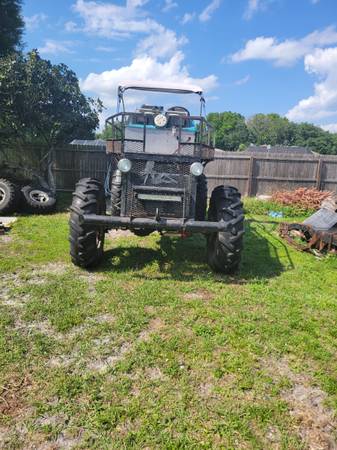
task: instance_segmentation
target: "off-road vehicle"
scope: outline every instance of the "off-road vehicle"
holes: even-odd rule
[[[214,159],[214,146],[212,128],[203,115],[205,103],[201,88],[194,86],[179,86],[130,82],[120,85],[118,89],[118,112],[106,120],[106,126],[111,127],[112,139],[106,142],[109,156],[108,174],[104,184],[94,178],[84,178],[77,183],[71,208],[70,227],[70,252],[73,263],[82,267],[92,267],[102,259],[105,233],[108,229],[128,229],[140,236],[145,236],[156,230],[162,232],[202,233],[207,236],[207,255],[209,264],[213,270],[226,273],[233,272],[238,268],[242,246],[244,218],[240,194],[235,187],[218,185],[211,194],[207,215],[207,183],[204,171],[206,164]],[[173,94],[197,94],[200,98],[200,115],[194,116],[184,106],[173,106],[165,110],[162,106],[144,105],[133,113],[125,111],[124,92],[130,90],[147,91]]]

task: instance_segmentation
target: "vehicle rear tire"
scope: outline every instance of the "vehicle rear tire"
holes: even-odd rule
[[[70,253],[72,261],[75,265],[85,268],[93,267],[100,262],[103,256],[104,248],[105,228],[82,224],[80,219],[83,214],[91,214],[106,215],[105,193],[103,186],[98,180],[91,178],[84,178],[77,183],[72,202],[70,219],[69,223],[70,227]]]
[[[0,214],[11,213],[15,211],[19,203],[20,199],[20,192],[19,188],[16,184],[9,180],[5,178],[0,178]]]
[[[231,221],[232,225],[228,231],[209,234],[207,238],[207,252],[208,262],[213,271],[229,274],[233,273],[238,269],[240,261],[243,244],[244,224],[244,217],[243,206],[241,200],[241,195],[236,188],[229,186],[218,186],[212,192],[208,214],[208,221],[217,221],[222,220],[227,221]]]
[[[55,211],[56,205],[56,199],[54,195],[50,192],[46,190],[28,185],[21,189],[22,194],[25,204],[25,209],[29,212],[37,214],[51,213],[51,212]]]

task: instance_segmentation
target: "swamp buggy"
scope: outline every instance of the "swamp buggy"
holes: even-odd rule
[[[193,86],[180,86],[140,83],[125,83],[118,87],[118,112],[106,120],[106,126],[111,127],[112,139],[107,141],[107,152],[109,156],[108,173],[104,184],[93,178],[84,178],[77,183],[72,202],[70,221],[70,254],[74,264],[86,268],[97,265],[102,258],[105,232],[109,229],[128,229],[138,236],[145,236],[155,231],[163,232],[200,233],[207,235],[207,256],[210,267],[216,272],[231,273],[238,268],[242,246],[244,227],[244,218],[241,196],[236,188],[222,185],[215,187],[211,195],[207,212],[207,182],[204,172],[205,165],[214,159],[214,146],[212,129],[203,115],[205,103],[201,88]],[[126,112],[123,94],[130,89],[173,94],[197,94],[200,98],[200,116],[194,116],[183,106],[174,106],[165,110],[162,106],[144,105],[134,112]]]

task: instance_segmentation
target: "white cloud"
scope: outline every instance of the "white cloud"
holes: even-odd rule
[[[194,20],[194,19],[196,15],[196,13],[194,12],[190,13],[185,13],[181,20],[181,24],[183,25],[188,23]]]
[[[46,21],[47,17],[49,17],[45,14],[43,13],[39,13],[28,17],[24,17],[24,21],[27,29],[30,31],[31,31],[37,28],[42,22]]]
[[[109,53],[116,52],[116,48],[108,46],[97,46],[96,49],[96,51]]]
[[[65,31],[70,32],[74,32],[81,31],[81,30],[78,26],[74,21],[69,21],[65,23],[64,28],[65,26]]]
[[[337,73],[336,69],[337,65],[337,47],[323,49],[316,49],[313,53],[309,54],[305,57],[305,70],[310,74],[316,75],[321,81],[315,83],[314,88],[314,94],[305,99],[302,99],[298,104],[288,111],[287,116],[290,120],[299,121],[319,121],[325,118],[337,116]]]
[[[100,97],[108,108],[113,108],[116,103],[116,96],[118,84],[122,81],[128,80],[141,81],[166,81],[171,83],[200,85],[204,88],[206,92],[212,90],[217,84],[217,78],[214,74],[203,78],[195,78],[190,75],[187,67],[183,64],[184,60],[184,54],[179,51],[166,62],[161,62],[150,56],[135,57],[130,65],[107,71],[100,73],[90,73],[85,79],[81,81],[81,88],[85,91]],[[133,97],[133,103],[138,104],[142,101],[138,98]]]
[[[77,0],[73,7],[74,11],[78,13],[84,22],[81,28],[84,32],[108,38],[126,38],[131,36],[136,33],[148,34],[157,31],[160,24],[148,16],[140,7],[146,4],[148,0],[127,0],[125,6],[117,5],[113,3],[104,3],[93,1]],[[80,26],[76,26],[77,31]]]
[[[248,0],[248,3],[246,9],[244,13],[244,17],[246,20],[250,20],[253,16],[254,14],[260,10],[265,8],[265,4],[264,4],[263,0]]]
[[[61,53],[74,53],[74,52],[71,48],[74,46],[74,42],[70,41],[58,41],[50,39],[47,39],[42,47],[41,46],[38,50],[40,54],[50,54],[55,55]]]
[[[248,75],[242,78],[235,81],[234,84],[234,85],[239,86],[241,86],[249,82],[251,78],[251,77],[248,73]]]
[[[303,38],[298,40],[292,39],[288,39],[280,42],[274,37],[265,37],[261,36],[251,40],[247,41],[245,47],[241,50],[231,55],[232,62],[240,62],[248,60],[268,60],[272,61],[279,66],[286,66],[294,63],[316,48],[325,46],[337,43],[337,33],[334,27],[330,26],[322,31],[314,31]]]
[[[128,8],[135,8],[140,7],[146,4],[150,0],[126,0],[126,4]]]
[[[222,0],[212,0],[210,4],[201,12],[199,16],[199,20],[202,22],[206,22],[206,21],[210,20],[214,12],[220,7],[221,1]]]
[[[173,0],[165,0],[165,2],[164,6],[162,10],[163,12],[167,12],[174,8],[178,7],[178,3]]]
[[[160,39],[158,39],[158,34],[152,34],[145,38],[141,40],[138,44],[136,51],[137,55],[149,55],[155,58],[169,58],[177,52],[180,47],[184,45],[188,42],[187,38],[183,36],[178,38],[174,31],[162,27],[160,34]]]
[[[330,123],[332,124],[321,125],[321,128],[326,131],[328,131],[332,133],[337,133],[337,123]]]
[[[147,35],[137,43],[136,55],[149,55],[156,58],[164,58],[171,57],[182,45],[186,44],[187,40],[184,36],[178,37],[175,32],[166,28],[162,25],[148,16],[148,13],[140,8],[142,6],[146,4],[148,0],[127,0],[124,7],[113,3],[99,3],[95,1],[77,0],[73,8],[81,16],[84,21],[82,31],[104,37],[111,38],[128,38],[136,35]],[[78,31],[80,27],[71,21],[67,29]],[[167,4],[173,5],[172,1]]]

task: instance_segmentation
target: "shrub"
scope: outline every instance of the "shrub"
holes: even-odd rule
[[[291,205],[283,205],[275,201],[267,201],[261,200],[254,198],[244,198],[244,206],[245,212],[249,214],[262,215],[268,215],[272,211],[282,212],[285,217],[301,217],[312,214],[316,210],[305,208],[301,206]]]

